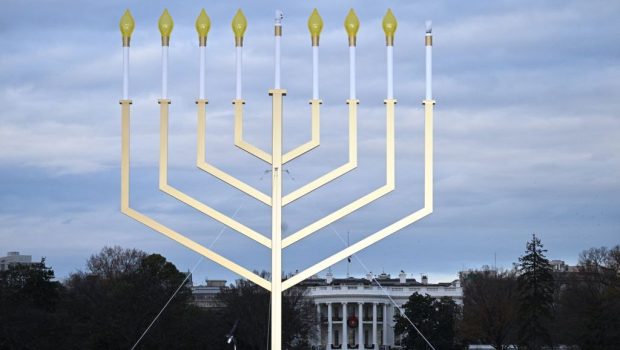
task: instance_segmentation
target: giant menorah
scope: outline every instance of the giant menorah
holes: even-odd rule
[[[271,195],[266,194],[207,162],[205,157],[206,129],[205,65],[207,35],[210,28],[210,20],[203,8],[197,19],[196,26],[199,38],[200,66],[197,106],[197,167],[270,207],[272,213],[271,238],[258,232],[175,188],[168,183],[168,128],[170,100],[167,93],[168,69],[168,49],[174,22],[166,9],[160,18],[159,27],[162,38],[162,95],[158,102],[160,106],[160,138],[159,189],[169,195],[246,236],[271,250],[271,280],[266,279],[129,206],[130,107],[129,90],[129,54],[130,40],[135,24],[128,10],[122,17],[120,23],[123,40],[123,97],[121,101],[122,119],[121,207],[123,213],[192,250],[251,281],[271,292],[271,350],[280,350],[282,343],[282,292],[308,278],[432,213],[433,207],[433,107],[435,103],[431,94],[431,60],[432,40],[430,22],[427,22],[425,39],[426,51],[426,97],[424,101],[424,206],[410,214],[287,279],[283,279],[282,262],[282,250],[391,192],[395,187],[395,128],[394,121],[396,100],[393,95],[393,47],[397,21],[389,9],[383,20],[387,51],[387,97],[385,101],[386,127],[386,181],[384,185],[297,231],[286,237],[282,237],[282,208],[355,169],[357,165],[357,113],[359,101],[356,97],[356,36],[359,26],[359,20],[352,9],[344,21],[349,43],[350,90],[348,108],[349,155],[346,163],[286,195],[282,190],[282,174],[284,165],[319,146],[320,132],[319,126],[321,101],[319,97],[318,70],[319,37],[324,24],[317,10],[313,11],[308,21],[313,53],[313,94],[310,105],[312,131],[309,141],[287,152],[282,148],[283,98],[287,91],[280,86],[280,41],[282,34],[282,13],[277,10],[275,22],[275,83],[269,94],[272,100],[272,152],[266,152],[244,140],[243,133],[242,63],[243,36],[248,23],[240,9],[232,20],[236,51],[236,96],[234,100],[234,144],[238,147],[271,166],[272,186]]]

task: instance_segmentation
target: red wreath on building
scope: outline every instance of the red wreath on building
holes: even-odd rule
[[[352,328],[356,328],[358,325],[358,318],[355,316],[349,316],[347,320],[347,325]]]

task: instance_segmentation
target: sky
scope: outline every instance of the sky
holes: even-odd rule
[[[249,23],[244,42],[245,135],[248,141],[269,151],[271,126],[269,89],[273,87],[273,12],[279,8],[285,13],[282,43],[282,85],[288,92],[284,102],[285,150],[305,142],[310,138],[311,42],[305,21],[316,6],[325,23],[320,45],[321,147],[285,166],[284,189],[287,193],[347,162],[348,44],[342,21],[351,7],[355,9],[362,23],[358,34],[359,168],[283,209],[283,235],[290,234],[384,184],[386,56],[381,20],[389,7],[400,22],[395,36],[396,160],[396,191],[284,251],[284,272],[302,270],[347,246],[347,238],[353,243],[422,207],[423,173],[424,21],[432,19],[434,39],[435,157],[435,206],[433,214],[359,253],[349,265],[346,260],[331,267],[336,276],[405,271],[413,279],[427,273],[431,282],[455,280],[459,271],[488,265],[509,268],[518,260],[532,234],[540,236],[550,258],[575,264],[582,249],[620,244],[620,40],[620,3],[611,1],[352,1],[60,1],[5,0],[0,15],[0,234],[0,257],[9,250],[46,259],[60,280],[85,267],[86,259],[103,247],[116,245],[162,254],[181,270],[194,270],[194,284],[207,278],[232,280],[239,277],[120,213],[120,114],[122,51],[118,21],[128,7],[137,21],[131,44],[132,153],[131,206],[252,270],[270,270],[270,251],[157,190],[161,50],[157,19],[165,7],[176,21],[170,44],[170,184],[269,237],[270,209],[195,167],[196,121],[195,102],[198,88],[198,41],[193,22],[203,6],[213,21],[207,45],[207,160],[267,194],[271,187],[267,166],[233,146],[232,101],[234,97],[234,43],[230,22],[237,8],[243,8]]]

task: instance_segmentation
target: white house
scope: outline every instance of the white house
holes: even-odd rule
[[[308,288],[309,296],[316,306],[317,318],[320,322],[317,326],[316,348],[329,350],[334,349],[385,349],[397,347],[401,343],[394,333],[394,315],[399,312],[395,304],[402,307],[413,293],[427,294],[437,298],[446,296],[454,299],[458,304],[462,304],[462,290],[459,280],[447,283],[429,284],[425,275],[420,282],[408,277],[402,270],[398,278],[392,278],[386,273],[374,277],[368,274],[365,278],[334,278],[329,272],[324,279],[314,278],[306,280],[303,284]]]
[[[330,272],[323,279],[315,276],[301,283],[308,289],[308,296],[316,306],[317,320],[317,334],[313,348],[322,350],[341,349],[381,349],[398,348],[400,340],[394,333],[394,316],[398,311],[394,304],[402,307],[413,293],[427,294],[435,298],[450,297],[462,306],[462,288],[459,280],[443,283],[429,284],[427,276],[423,276],[420,282],[413,278],[408,278],[402,270],[398,278],[391,278],[389,274],[384,273],[377,276],[368,275],[364,278],[334,278]],[[225,286],[225,281],[207,281],[207,285],[193,286],[194,304],[204,307],[218,307],[216,296]]]

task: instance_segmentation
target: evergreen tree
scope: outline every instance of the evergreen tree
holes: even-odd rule
[[[403,335],[401,345],[406,349],[428,349],[427,343],[419,334],[416,328],[437,349],[449,350],[462,348],[456,336],[457,324],[461,314],[461,309],[451,298],[445,297],[436,299],[427,294],[423,295],[414,292],[409,298],[408,302],[403,307],[404,315],[399,314],[395,315],[394,319],[396,323],[394,330],[397,335]],[[415,327],[411,325],[412,322]]]
[[[525,254],[519,258],[518,292],[520,305],[518,313],[519,323],[519,342],[528,349],[540,349],[545,345],[550,345],[551,341],[550,331],[549,331],[553,313],[554,280],[551,266],[545,256],[546,250],[544,249],[540,239],[534,234],[531,241],[527,242]]]

